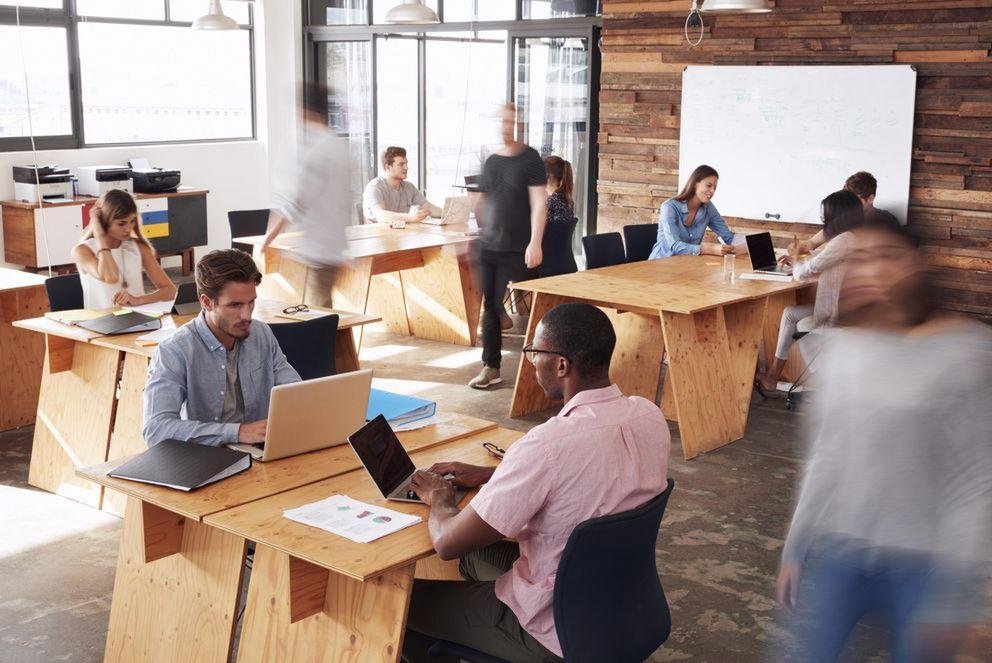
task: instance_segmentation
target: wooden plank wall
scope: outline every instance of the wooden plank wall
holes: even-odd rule
[[[924,249],[936,273],[942,305],[992,322],[992,22],[992,0],[777,0],[772,14],[705,16],[706,29],[702,43],[693,49],[685,41],[684,24],[690,0],[641,1],[607,0],[603,2],[603,56],[600,99],[598,232],[614,231],[625,224],[655,222],[657,206],[677,191],[681,81],[682,69],[689,64],[783,65],[909,63],[917,66],[918,75],[909,224],[924,240]],[[808,234],[816,228],[800,224],[730,220],[735,227],[771,229],[779,245],[794,233]]]

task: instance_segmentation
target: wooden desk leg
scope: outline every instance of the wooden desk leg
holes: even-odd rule
[[[246,545],[245,539],[177,515],[129,496],[124,519],[104,661],[110,663],[189,661],[226,663],[230,655],[243,570]]]
[[[648,316],[632,312],[619,313],[609,309],[605,309],[614,327],[617,339],[611,363],[610,377],[619,387],[624,394],[629,396],[638,395],[657,403],[661,368],[664,352],[664,343],[660,318],[656,316]]]
[[[395,271],[373,275],[370,283],[366,311],[371,315],[376,315],[382,318],[381,325],[390,332],[401,335],[410,335],[411,330],[406,307],[406,281],[404,277],[405,272]],[[335,308],[340,308],[335,301]]]
[[[332,304],[336,309],[365,314],[367,310],[371,283],[372,258],[364,258],[340,266],[335,275],[334,284],[332,288]],[[358,329],[357,348],[361,349],[364,325]]]
[[[238,656],[238,663],[298,661],[398,661],[412,588],[415,564],[393,570],[379,577],[363,582],[332,572],[259,543],[255,553]]]
[[[143,452],[147,449],[142,436],[143,410],[143,390],[147,380],[147,373],[150,360],[144,356],[129,352],[125,354],[120,390],[107,459],[112,460]],[[127,497],[122,493],[105,487],[102,509],[114,515],[123,517]]]
[[[669,355],[669,368],[676,405],[684,457],[689,459],[743,437],[746,426],[758,349],[761,339],[765,302],[763,298],[691,314],[661,312],[662,326]]]
[[[290,258],[288,254],[276,249],[270,249],[265,252],[263,278],[258,290],[259,297],[292,303],[301,303],[307,278],[307,266]]]
[[[409,269],[402,272],[405,299],[411,334],[417,337],[468,346],[474,345],[477,332],[481,295],[475,283],[469,258],[466,253],[459,254],[456,247],[439,247],[422,250],[424,267],[415,269]]]
[[[521,352],[509,417],[518,417],[552,407],[555,403],[547,398],[537,382],[533,368]],[[525,345],[532,342],[537,325],[545,314],[551,309],[560,304],[572,301],[567,297],[538,292],[534,294],[526,336],[524,341]]]
[[[353,328],[347,329],[339,329],[337,333],[335,345],[335,365],[337,373],[342,373],[360,370],[358,353],[354,339]]]
[[[29,473],[29,483],[33,486],[100,508],[102,499],[102,487],[74,476],[75,468],[106,462],[114,413],[116,384],[121,355],[119,351],[75,341],[71,369],[53,373],[49,369],[50,356],[46,354],[41,386]]]
[[[14,327],[10,324],[17,320],[41,316],[49,307],[43,285],[38,287],[0,293],[0,396],[0,432],[34,423],[36,417],[45,352],[44,336],[35,332]]]

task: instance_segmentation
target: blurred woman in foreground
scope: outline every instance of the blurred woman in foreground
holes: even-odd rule
[[[892,634],[893,661],[951,660],[967,627],[986,618],[987,594],[981,584],[988,579],[992,514],[992,331],[976,321],[935,311],[930,300],[926,267],[911,236],[900,230],[868,226],[857,230],[841,290],[836,330],[819,356],[810,456],[784,550],[777,586],[779,600],[788,611],[800,604],[811,612],[805,640],[810,661],[835,661],[853,628],[865,614],[882,616]],[[799,582],[805,571],[812,578],[811,586]]]

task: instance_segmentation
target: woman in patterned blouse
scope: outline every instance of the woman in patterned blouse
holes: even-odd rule
[[[547,190],[548,194],[547,209],[547,223],[564,222],[570,221],[574,218],[573,203],[573,177],[571,163],[557,156],[549,156],[544,159],[547,175]]]

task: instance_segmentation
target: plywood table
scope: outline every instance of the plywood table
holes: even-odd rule
[[[14,327],[12,323],[18,320],[39,316],[49,307],[44,286],[45,278],[38,275],[0,267],[0,432],[30,424],[35,421],[44,359],[44,342],[42,337]]]
[[[145,448],[141,435],[143,412],[142,394],[147,378],[148,364],[157,347],[140,345],[135,341],[142,333],[105,336],[43,317],[16,321],[15,327],[41,333],[46,349],[43,370],[39,370],[41,386],[29,474],[31,485],[118,515],[123,515],[123,497],[74,476],[75,469],[138,453]],[[352,329],[379,320],[374,316],[335,311],[340,316],[335,351],[339,372],[358,369],[358,357]],[[254,316],[264,322],[294,324],[289,319],[274,317],[288,304],[259,299]],[[180,326],[195,316],[171,316],[173,325]]]
[[[257,541],[238,658],[238,663],[309,661],[398,661],[412,588],[419,561],[429,560],[434,554],[426,524],[428,508],[420,504],[384,501],[364,469],[324,480],[247,505],[219,512],[204,519],[206,523],[231,535]],[[366,502],[421,516],[425,521],[368,544],[359,544],[283,517],[283,511],[326,498],[338,493]],[[414,463],[421,468],[440,461],[458,461],[491,466],[498,462],[481,447],[483,441],[491,441],[505,448],[523,435],[519,432],[499,428],[412,454]]]
[[[662,408],[668,418],[678,421],[684,456],[690,458],[744,437],[760,342],[776,336],[776,332],[764,333],[768,300],[773,297],[778,310],[767,321],[777,329],[781,309],[788,300],[795,304],[795,291],[811,287],[813,283],[747,280],[723,283],[721,263],[708,256],[678,256],[662,260],[651,260],[516,283],[513,288],[535,293],[525,342],[531,342],[538,322],[547,311],[564,302],[583,301],[606,309],[616,329],[617,343],[611,366],[611,377],[625,393],[657,400],[663,355],[667,348],[670,366],[662,394]],[[509,415],[516,417],[552,406],[537,383],[532,369],[522,355]]]
[[[225,662],[229,659],[244,566],[246,537],[216,528],[205,521],[209,516],[360,468],[360,463],[351,448],[345,445],[267,463],[254,463],[248,471],[202,489],[186,492],[108,477],[107,473],[127,459],[123,459],[78,470],[79,477],[126,495],[127,499],[104,661],[172,661]],[[467,416],[447,414],[442,423],[399,434],[403,446],[412,452],[495,429],[495,424]]]
[[[348,247],[344,254],[346,262],[339,267],[332,289],[332,301],[335,306],[353,311],[379,314],[389,331],[468,346],[474,345],[479,321],[481,294],[475,282],[470,254],[475,235],[469,233],[467,224],[439,227],[422,224],[409,224],[405,229],[392,229],[385,225],[356,226],[348,229]],[[294,252],[304,240],[300,233],[283,233],[265,252],[264,273],[273,277],[264,279],[260,287],[266,297],[289,301],[301,301],[308,268],[296,258]],[[260,246],[263,236],[234,238],[236,241]]]

